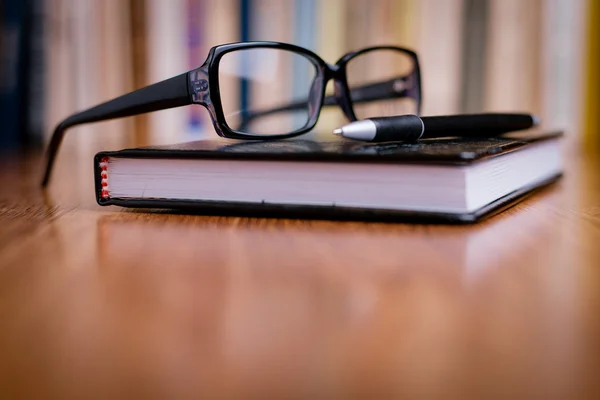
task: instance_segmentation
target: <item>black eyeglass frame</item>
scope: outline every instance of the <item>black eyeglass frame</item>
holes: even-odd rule
[[[47,154],[47,163],[42,186],[46,186],[49,182],[56,155],[67,129],[77,125],[124,117],[193,104],[203,105],[209,112],[215,131],[220,137],[248,140],[269,140],[290,138],[304,134],[313,129],[317,122],[323,106],[339,105],[348,120],[353,121],[357,120],[353,105],[358,103],[391,98],[413,98],[416,102],[417,114],[420,114],[422,99],[420,67],[417,54],[409,49],[393,46],[374,46],[345,54],[334,64],[329,64],[310,50],[291,44],[275,42],[240,42],[221,45],[211,48],[205,62],[198,68],[177,76],[137,90],[68,117],[57,126],[50,141]],[[226,121],[220,94],[219,75],[219,63],[224,55],[233,51],[259,48],[267,48],[287,51],[302,55],[314,65],[317,72],[312,84],[308,110],[311,110],[307,123],[299,129],[285,134],[265,135],[247,133],[231,129]],[[402,52],[412,59],[414,67],[408,75],[397,77],[391,80],[352,89],[353,101],[347,80],[346,67],[353,58],[369,52],[378,50],[390,50]],[[325,96],[327,83],[334,79],[334,96]],[[398,80],[411,83],[399,89],[394,85]],[[296,106],[292,104],[274,110],[281,111],[292,110]],[[271,114],[273,110],[266,110],[262,115]],[[306,101],[301,104],[306,107]]]

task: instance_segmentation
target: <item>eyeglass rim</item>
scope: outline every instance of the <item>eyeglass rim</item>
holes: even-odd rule
[[[205,61],[199,69],[207,71],[210,97],[210,104],[196,103],[207,107],[213,119],[213,124],[218,135],[225,138],[249,140],[274,140],[295,137],[307,133],[315,127],[321,114],[327,84],[332,79],[339,85],[341,106],[344,113],[351,122],[357,120],[347,81],[347,64],[356,57],[372,51],[383,50],[399,51],[409,56],[413,61],[414,68],[411,73],[416,77],[417,113],[420,113],[422,101],[420,66],[416,52],[400,46],[386,45],[371,46],[346,53],[334,64],[329,64],[318,55],[307,48],[287,43],[267,41],[256,41],[252,42],[240,42],[218,45],[211,48]],[[220,62],[224,55],[238,50],[266,48],[288,51],[304,56],[316,66],[317,74],[314,79],[321,79],[318,102],[312,106],[313,112],[303,127],[291,132],[283,134],[256,134],[234,130],[228,125],[225,117],[220,93],[219,70]]]
[[[413,68],[409,75],[415,79],[415,85],[411,87],[414,96],[407,96],[413,98],[416,102],[416,116],[421,114],[423,94],[422,94],[421,71],[418,55],[415,51],[403,47],[388,45],[381,45],[379,46],[371,46],[347,53],[340,58],[336,64],[343,68],[344,78],[343,82],[346,86],[347,93],[352,111],[352,117],[351,122],[359,120],[354,109],[355,103],[350,97],[347,79],[347,67],[349,63],[357,57],[373,51],[388,50],[399,51],[409,56],[412,60],[413,64]]]
[[[265,48],[287,51],[304,56],[316,67],[316,71],[315,80],[320,76],[323,77],[328,65],[323,59],[313,52],[306,48],[287,43],[260,41],[258,42],[244,42],[224,44],[213,47],[209,52],[207,59],[204,64],[207,66],[209,74],[209,88],[211,95],[211,100],[218,123],[223,137],[236,139],[257,140],[272,140],[289,138],[301,135],[313,129],[317,122],[319,117],[319,112],[313,112],[313,115],[309,115],[308,121],[300,128],[291,132],[282,134],[256,134],[237,131],[228,126],[224,113],[220,91],[219,69],[220,63],[224,55],[241,50]],[[325,85],[320,85],[323,86],[318,89],[321,94],[318,99],[319,103],[314,105],[313,109],[319,111],[322,105],[325,89]],[[217,95],[212,96],[213,92]]]

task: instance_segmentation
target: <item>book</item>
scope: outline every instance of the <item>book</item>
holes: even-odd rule
[[[136,72],[132,74],[132,86],[134,90],[144,87],[148,85],[147,73],[148,69],[148,50],[146,33],[147,29],[146,12],[147,8],[147,4],[146,0],[129,0],[129,24],[131,43],[131,69]],[[149,145],[148,134],[149,126],[147,113],[133,117],[133,135],[135,146]]]
[[[46,56],[44,41],[46,24],[43,0],[6,0],[0,4],[0,120],[3,124],[0,136],[0,150],[13,151],[20,149],[39,149],[43,143],[44,119],[44,108],[43,93],[45,80]]]
[[[99,14],[95,17],[101,22],[96,29],[94,38],[98,50],[90,59],[95,61],[98,71],[99,85],[96,99],[90,103],[92,106],[132,91],[134,78],[137,71],[133,69],[133,55],[131,31],[130,5],[127,1],[117,0],[105,0],[100,2],[94,1],[95,10]],[[103,132],[94,142],[94,149],[97,149],[98,141],[103,146],[108,146],[112,149],[117,149],[126,146],[137,146],[135,140],[134,123],[133,119],[115,119],[98,126]],[[90,76],[82,74],[85,80],[77,85],[81,87],[89,87]]]
[[[44,0],[29,0],[24,3],[29,5],[28,24],[25,28],[26,60],[23,70],[25,76],[22,82],[21,90],[24,96],[23,125],[22,131],[23,137],[21,141],[24,148],[29,149],[38,149],[42,147],[44,142],[44,92],[46,64],[46,49],[44,45],[44,39],[46,32],[46,15],[44,7]]]
[[[489,7],[489,0],[465,0],[463,3],[463,11],[465,22],[461,31],[462,49],[461,55],[462,63],[461,74],[462,90],[460,90],[460,111],[466,113],[479,113],[483,112],[483,108],[485,88],[485,81],[484,72],[486,68],[486,61],[489,56],[487,52],[487,46],[488,22],[490,18]]]
[[[537,115],[541,115],[540,102],[541,69],[540,60],[542,53],[541,38],[542,16],[541,1],[503,0],[490,0],[488,13],[490,17],[487,25],[486,44],[487,59],[484,74],[485,95],[483,104],[485,110],[493,110],[499,112],[513,112],[519,110],[526,110]]]
[[[187,24],[187,51],[188,69],[191,70],[199,67],[208,54],[209,50],[205,45],[205,37],[203,29],[205,21],[206,5],[203,0],[187,0],[186,8]],[[202,139],[205,134],[211,130],[207,129],[207,121],[202,121],[207,118],[206,114],[206,110],[200,107],[188,107],[188,119],[186,133],[186,141],[198,140]]]
[[[43,117],[44,123],[44,143],[48,143],[54,127],[75,110],[79,109],[79,105],[75,103],[74,89],[75,63],[71,53],[74,47],[73,38],[73,19],[71,15],[71,4],[64,0],[51,0],[44,3],[44,10],[46,15],[45,28],[47,33],[44,39],[44,44],[46,48],[45,77],[43,92],[44,113]],[[77,151],[78,137],[70,141],[65,141],[65,148],[73,152]],[[56,93],[64,93],[60,96],[56,96]]]
[[[348,34],[346,26],[348,22],[347,13],[348,0],[331,0],[318,2],[315,18],[316,22],[315,34],[317,39],[316,44],[316,53],[329,63],[334,63],[346,52],[350,50],[347,43]],[[319,130],[315,133],[326,132],[330,132],[348,122],[337,107],[324,107],[321,111],[318,124]],[[334,95],[334,82],[329,82],[326,88],[326,96]]]
[[[448,115],[460,113],[460,95],[463,90],[463,82],[461,82],[461,71],[463,67],[462,52],[462,38],[461,34],[465,21],[462,4],[463,0],[448,0],[444,1],[428,0],[420,0],[418,4],[415,17],[416,39],[415,51],[419,54],[422,76],[423,90],[423,115]]]
[[[187,14],[188,10],[186,1],[147,0],[146,5],[147,84],[161,81],[189,70],[189,60]],[[148,139],[151,144],[164,144],[187,140],[189,108],[173,108],[155,113],[148,114]],[[201,65],[204,60],[197,60],[197,67]]]
[[[43,39],[45,50],[44,81],[40,96],[45,108],[40,112],[44,126],[44,140],[48,141],[54,129],[63,119],[77,112],[131,91],[133,87],[132,51],[131,46],[129,3],[118,0],[111,0],[99,2],[92,0],[44,0],[44,29],[47,33]],[[101,124],[76,127],[72,137],[64,143],[66,149],[75,155],[88,158],[101,149],[115,149],[136,145],[132,133],[133,121],[126,119],[115,119]]]
[[[598,130],[600,127],[600,119],[598,115],[598,111],[600,104],[600,95],[597,93],[600,85],[600,41],[598,38],[600,35],[600,29],[597,22],[600,15],[600,4],[597,2],[589,1],[587,9],[587,26],[585,30],[586,37],[583,41],[585,44],[585,55],[584,59],[585,65],[582,69],[584,79],[587,84],[581,86],[585,88],[582,92],[582,97],[584,97],[584,119],[582,125],[584,128],[584,143],[588,150],[595,154],[600,148],[600,140],[598,140]],[[578,75],[576,71],[575,69],[575,75]]]
[[[583,0],[572,1],[556,1],[544,2],[541,12],[540,34],[541,56],[539,61],[540,89],[539,95],[540,103],[540,116],[546,125],[565,130],[565,135],[569,138],[567,147],[579,147],[582,143],[583,122],[585,103],[585,77],[584,70],[585,54],[591,54],[586,48],[587,42],[585,32],[587,27],[595,26],[595,23],[586,23],[586,18],[593,13],[587,8],[596,3]],[[599,33],[591,37],[600,37]],[[592,90],[597,93],[597,88]]]
[[[2,123],[2,132],[0,132],[0,151],[11,151],[19,148],[22,143],[22,132],[25,128],[26,99],[22,89],[28,80],[28,43],[30,8],[29,2],[14,0],[5,0],[0,6],[0,119]]]
[[[365,143],[350,141],[319,142],[302,140],[246,141],[199,141],[173,145],[138,148],[98,153],[94,160],[96,196],[98,204],[142,208],[193,209],[197,212],[252,215],[394,220],[398,219],[447,222],[473,222],[509,206],[526,194],[559,178],[562,173],[560,145],[561,132],[528,132],[518,135],[475,140],[453,138],[421,141],[417,143]]]

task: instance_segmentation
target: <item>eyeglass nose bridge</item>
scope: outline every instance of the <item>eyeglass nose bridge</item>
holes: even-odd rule
[[[349,88],[343,77],[334,77],[334,95],[337,103],[340,107],[347,118],[351,121],[355,121],[356,119],[352,108]]]
[[[345,69],[339,63],[335,64],[328,64],[325,73],[324,89],[330,80],[334,80],[334,94],[333,99],[330,95],[326,97],[323,105],[333,105],[337,104],[341,109],[344,114],[349,121],[355,121],[356,119],[351,102],[350,91],[346,80]]]

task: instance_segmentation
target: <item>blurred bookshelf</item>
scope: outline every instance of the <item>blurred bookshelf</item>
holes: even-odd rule
[[[598,60],[587,56],[598,46],[589,44],[594,30],[585,28],[593,22],[588,11],[598,5],[592,0],[4,0],[0,3],[2,12],[1,69],[2,130],[0,146],[5,149],[42,146],[57,123],[68,115],[142,86],[168,78],[201,65],[211,46],[243,40],[267,40],[289,42],[309,48],[332,64],[347,51],[371,45],[390,44],[412,48],[419,54],[422,66],[424,98],[423,115],[491,111],[530,111],[541,115],[548,126],[565,128],[572,144],[600,142],[589,138],[600,134],[593,104],[597,105],[597,95],[585,90],[589,79],[597,79],[597,74],[586,74],[587,59]],[[127,119],[74,128],[64,144],[75,150],[89,152],[141,145],[174,143],[215,137],[208,114],[201,106],[190,106]],[[340,111],[325,111],[314,133],[314,137],[327,138],[332,128],[344,121]]]
[[[587,149],[592,151],[596,151],[600,150],[600,48],[600,2],[592,0],[590,0],[590,6],[587,12],[587,35],[588,39],[585,57],[586,68],[585,73],[585,90],[584,123],[585,144]]]

